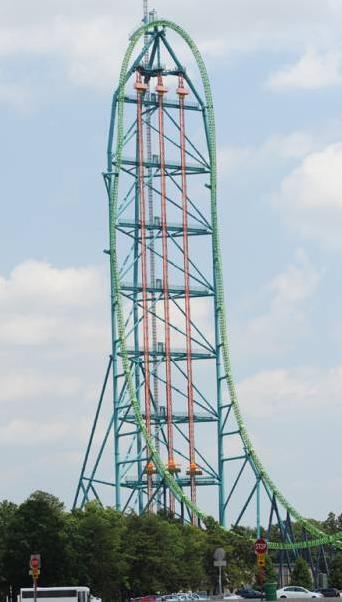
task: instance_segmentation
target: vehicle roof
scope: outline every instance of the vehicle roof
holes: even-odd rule
[[[83,590],[89,590],[89,587],[85,586],[78,586],[72,585],[74,586],[67,586],[59,587],[61,586],[55,587],[37,587],[37,591],[50,591],[57,590],[59,591],[76,589]],[[33,590],[32,586],[28,588],[20,588],[21,591],[33,591]]]

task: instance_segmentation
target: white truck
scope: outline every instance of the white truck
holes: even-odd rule
[[[78,586],[72,586],[68,587],[46,587],[48,588],[38,587],[36,592],[37,602],[91,602],[90,591],[88,587]],[[21,588],[18,598],[18,602],[34,602],[34,588]]]

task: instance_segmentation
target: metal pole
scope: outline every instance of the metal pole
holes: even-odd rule
[[[259,477],[257,481],[256,498],[256,511],[257,517],[256,515],[257,529],[257,538],[260,538],[261,533],[260,514],[260,481]]]
[[[112,400],[113,406],[114,426],[113,433],[114,461],[115,483],[115,504],[116,510],[121,510],[121,476],[120,453],[119,436],[118,438],[119,428],[118,387],[117,382],[118,367],[117,350],[118,347],[116,321],[116,312],[115,293],[113,284],[114,280],[114,275],[112,259],[110,259],[111,296],[111,323],[112,345],[112,372],[113,394]],[[111,247],[111,229],[115,227],[111,201],[112,191],[114,184],[114,179],[111,175],[108,191],[109,236],[110,246],[110,254],[116,251]],[[107,165],[108,171],[113,167],[109,164]]]
[[[189,468],[191,497],[191,501],[196,504],[196,478],[197,469],[195,455],[194,413],[193,406],[192,357],[192,337],[191,320],[190,287],[189,252],[188,227],[188,201],[187,188],[186,165],[186,147],[185,124],[185,97],[188,93],[184,86],[183,74],[179,74],[179,79],[177,92],[179,99],[180,142],[181,158],[181,180],[182,202],[183,251],[184,288],[185,294],[185,317],[186,339],[186,356],[187,378],[188,415],[189,429]],[[192,519],[194,525],[197,522],[194,513]]]
[[[226,496],[225,471],[224,460],[225,456],[224,447],[225,412],[223,408],[222,393],[222,377],[223,373],[222,366],[222,348],[220,326],[220,313],[222,309],[219,302],[218,295],[218,275],[219,267],[217,258],[215,252],[214,238],[212,237],[213,276],[214,290],[215,349],[216,353],[215,361],[216,365],[216,385],[217,407],[218,416],[217,429],[217,435],[218,439],[217,446],[217,456],[219,480],[219,522],[221,526],[227,527],[228,499]],[[208,133],[207,112],[203,108],[203,121],[208,140]],[[210,147],[208,142],[208,151],[210,155]]]
[[[221,351],[219,318],[218,311],[219,313],[217,294],[217,282],[216,277],[215,262],[213,262],[214,282],[215,295],[214,300],[215,328],[216,371],[216,388],[217,402],[218,420],[217,425],[218,447],[218,463],[219,485],[219,522],[221,526],[226,527],[227,522],[228,500],[226,497],[225,476],[224,467],[224,437],[223,433],[224,429],[224,412],[222,408],[222,386],[221,388],[222,378]]]
[[[145,380],[144,384],[145,400],[145,418],[147,434],[151,437],[151,410],[150,387],[150,356],[149,333],[148,299],[147,290],[147,281],[148,277],[147,272],[147,255],[146,232],[145,184],[144,177],[144,143],[142,114],[143,96],[146,91],[147,87],[141,80],[141,75],[137,70],[135,87],[137,92],[137,127],[139,158],[138,173],[139,205],[141,236],[141,263],[142,285],[143,325],[143,338],[144,358]],[[150,460],[150,449],[146,449],[148,462],[146,467],[147,477],[147,490],[148,502],[150,502],[152,495],[152,476],[154,469],[152,462]]]
[[[217,568],[219,568],[219,595],[222,595],[222,567],[221,565]]]
[[[148,0],[143,0],[143,19],[144,23],[147,23],[148,21]]]
[[[37,579],[35,578],[33,578],[33,582],[34,598],[34,602],[37,602]]]
[[[164,85],[162,75],[159,74],[156,89],[158,95],[159,109],[158,113],[159,135],[160,173],[161,211],[162,247],[162,261],[164,308],[164,313],[165,327],[164,331],[165,347],[165,363],[166,397],[167,431],[168,457],[168,470],[173,473],[177,471],[174,458],[173,429],[173,410],[172,387],[171,354],[170,315],[169,273],[168,268],[168,241],[167,218],[167,209],[166,202],[167,198],[166,185],[165,150],[164,125],[164,111],[163,98],[167,90]],[[175,514],[175,499],[170,491],[170,513]]]
[[[112,355],[110,357],[103,384],[94,420],[91,431],[90,437],[86,451],[77,488],[74,500],[72,509],[74,510],[76,506],[80,490],[81,490],[83,479],[87,465],[90,451],[91,449],[101,409],[104,396],[106,391],[107,385],[108,380],[112,365]],[[85,494],[82,501],[81,508],[87,500]]]
[[[156,284],[155,269],[155,243],[153,230],[150,230],[151,236],[149,243],[150,252],[149,258],[151,296],[151,318],[152,360],[153,398],[153,402],[155,418],[154,435],[154,442],[158,455],[160,455],[160,440],[159,442],[160,428],[159,394],[158,371],[157,343],[156,304],[156,297],[154,289]],[[154,206],[152,182],[153,178],[153,170],[151,166],[148,169],[148,187],[147,191],[148,221],[151,226],[154,221]],[[145,118],[146,124],[146,151],[148,164],[151,165],[152,157],[151,115],[152,114],[148,111]],[[144,0],[144,16],[143,20],[146,25],[149,21],[149,15],[148,0]],[[149,67],[150,53],[148,50],[144,57],[144,62],[145,68]],[[161,510],[161,492],[159,491],[156,497],[157,509]],[[150,99],[150,83],[148,77],[146,81],[148,88],[145,94],[146,99]],[[148,42],[148,32],[146,31],[144,37],[144,45],[146,46]]]
[[[138,297],[139,275],[139,235],[140,237],[139,222],[140,217],[139,210],[139,188],[138,183],[139,179],[138,168],[137,166],[136,176],[135,199],[135,221],[134,244],[134,261],[133,280],[134,284],[133,303],[134,335],[134,347],[136,355],[135,366],[135,381],[136,393],[139,404],[141,406],[140,391],[140,372],[141,368],[139,358],[140,343],[139,338],[139,318]],[[141,478],[143,470],[141,459],[142,449],[142,436],[140,432],[137,435],[137,447],[138,467],[138,478]],[[143,514],[143,493],[141,488],[139,488],[138,495],[138,502],[139,514]],[[136,149],[137,165],[139,164],[139,158],[138,137],[137,139]]]

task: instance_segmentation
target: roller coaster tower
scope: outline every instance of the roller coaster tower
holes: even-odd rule
[[[143,513],[163,510],[195,524],[205,525],[207,515],[213,515],[223,527],[237,527],[246,522],[255,525],[257,536],[263,529],[270,548],[279,550],[283,562],[289,563],[299,553],[305,553],[314,571],[327,570],[325,546],[342,547],[342,534],[328,536],[299,514],[274,484],[254,450],[242,417],[232,374],[226,320],[217,208],[217,169],[214,110],[208,74],[199,50],[187,32],[176,24],[148,12],[146,0],[144,22],[132,35],[122,63],[118,86],[113,97],[104,180],[109,202],[109,257],[111,290],[112,348],[75,496],[74,507],[82,507],[91,499],[114,504],[118,510]],[[297,542],[292,525],[293,520],[301,526],[302,536]],[[274,525],[278,535],[273,541]]]

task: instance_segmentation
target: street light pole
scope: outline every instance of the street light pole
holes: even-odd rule
[[[226,555],[226,551],[222,548],[218,548],[214,551],[213,558],[213,563],[218,569],[218,577],[219,575],[218,582],[219,596],[222,596],[223,592],[222,583],[222,567],[226,567],[227,564],[225,559]]]

